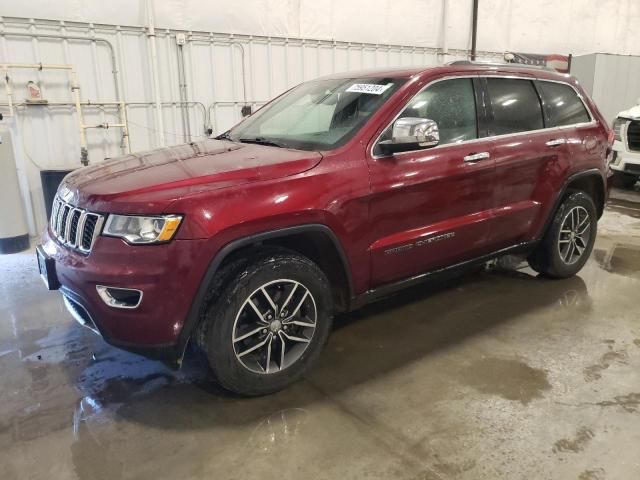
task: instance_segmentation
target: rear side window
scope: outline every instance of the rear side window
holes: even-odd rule
[[[567,85],[553,82],[541,81],[539,83],[542,95],[545,101],[545,106],[549,119],[549,126],[553,127],[570,125],[588,122],[591,120],[589,115],[582,101],[573,88]]]
[[[493,118],[489,123],[489,135],[500,135],[535,130],[544,128],[542,109],[539,98],[532,81],[526,80],[503,78],[487,78],[487,85],[493,111]]]

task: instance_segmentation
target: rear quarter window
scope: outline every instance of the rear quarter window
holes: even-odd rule
[[[537,92],[532,81],[523,79],[499,78],[487,78],[487,87],[492,107],[493,115],[489,122],[489,135],[501,135],[536,130],[544,128],[542,108]]]
[[[548,117],[550,127],[564,126],[589,122],[591,118],[582,101],[574,89],[568,85],[559,83],[544,81],[539,81],[540,90],[545,102],[545,107]]]

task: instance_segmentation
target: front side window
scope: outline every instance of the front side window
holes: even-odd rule
[[[439,144],[451,144],[477,138],[477,125],[475,99],[472,78],[460,78],[441,81],[435,83],[416,95],[397,118],[413,117],[433,120],[437,123],[439,132]],[[380,141],[391,140],[393,125],[390,125],[380,137]],[[373,154],[381,154],[376,149]]]
[[[545,100],[545,104],[549,117],[549,126],[553,127],[570,125],[589,122],[591,119],[582,101],[578,96],[575,90],[568,85],[553,82],[541,81],[539,83],[542,94]]]
[[[225,136],[233,141],[261,143],[304,150],[327,150],[335,148],[345,143],[356,134],[374,113],[375,113],[406,80],[395,78],[366,78],[355,79],[332,79],[315,81],[301,84],[270,104],[264,107],[229,131]]]
[[[499,135],[536,130],[544,128],[542,109],[538,96],[532,81],[528,80],[503,78],[487,78],[487,86],[493,112],[493,117],[489,123],[490,135]]]

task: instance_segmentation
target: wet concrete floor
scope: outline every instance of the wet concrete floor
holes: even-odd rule
[[[640,209],[631,204],[612,206],[600,222],[600,233],[593,256],[578,277],[559,281],[540,279],[515,261],[504,261],[491,270],[474,272],[447,282],[416,288],[337,320],[337,325],[319,365],[301,382],[283,392],[256,400],[229,396],[211,384],[205,364],[192,356],[179,374],[160,364],[110,347],[69,318],[58,293],[45,291],[37,272],[32,252],[0,257],[0,479],[309,479],[634,479],[640,477]]]

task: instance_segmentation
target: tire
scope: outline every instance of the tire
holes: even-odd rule
[[[333,306],[330,285],[324,273],[314,262],[294,252],[282,249],[274,249],[261,253],[247,262],[240,262],[238,268],[228,276],[228,280],[210,304],[204,319],[200,342],[205,351],[211,368],[219,384],[229,391],[246,396],[260,396],[281,390],[298,380],[314,364],[326,342],[332,325]],[[281,352],[283,343],[285,347],[284,357]]]
[[[595,206],[590,196],[581,191],[574,191],[568,193],[555,214],[552,222],[541,241],[536,247],[528,259],[530,266],[539,273],[552,278],[567,278],[573,276],[581,270],[592,252],[597,232],[597,214]],[[576,234],[567,233],[575,230]],[[570,249],[573,243],[573,251]],[[574,230],[573,225],[577,225]],[[579,235],[580,231],[584,232]]]
[[[623,188],[629,189],[633,187],[638,180],[638,176],[620,172],[614,172],[613,181],[614,185],[618,187]]]

